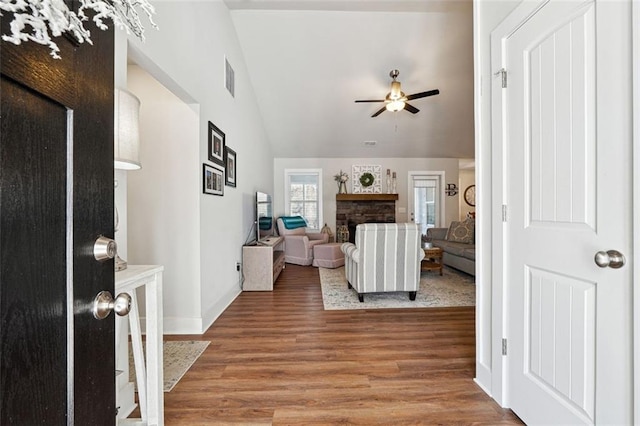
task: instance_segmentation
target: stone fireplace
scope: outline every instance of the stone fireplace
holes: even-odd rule
[[[395,216],[395,203],[398,198],[398,194],[336,194],[336,227],[343,226],[347,226],[349,230],[349,242],[355,242],[355,229],[358,224],[365,223],[393,223],[396,221]]]

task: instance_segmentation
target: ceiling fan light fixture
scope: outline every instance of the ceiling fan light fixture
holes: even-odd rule
[[[405,102],[401,100],[395,100],[386,104],[386,108],[388,111],[395,112],[402,110],[405,106]]]
[[[439,94],[439,90],[438,89],[411,94],[407,96],[401,89],[401,85],[397,78],[399,74],[399,70],[392,70],[389,75],[392,79],[390,92],[386,95],[384,99],[366,100],[355,100],[356,103],[364,102],[369,103],[369,102],[382,103],[384,102],[384,106],[371,115],[372,118],[378,117],[385,110],[393,112],[404,110],[410,113],[415,114],[421,110],[406,102]]]
[[[391,84],[391,90],[389,96],[393,99],[397,99],[403,96],[402,92],[401,91],[401,85],[399,81],[393,81]]]

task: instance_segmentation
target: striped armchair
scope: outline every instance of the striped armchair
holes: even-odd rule
[[[419,225],[410,223],[369,223],[356,225],[355,244],[345,243],[340,247],[345,255],[345,274],[347,278],[349,288],[354,288],[358,294],[360,302],[364,302],[364,293],[407,291],[411,300],[415,300],[420,280],[420,265],[425,253],[421,248],[421,236]]]

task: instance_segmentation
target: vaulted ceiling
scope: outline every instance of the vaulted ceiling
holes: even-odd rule
[[[363,0],[347,1],[224,0],[230,9],[268,136],[273,144],[275,157],[399,157],[474,158],[472,0]],[[439,88],[440,95],[410,101],[420,111],[415,115],[406,111],[392,112],[386,111],[374,119],[370,116],[384,105],[379,103],[355,103],[355,99],[384,99],[390,88],[389,71],[398,69],[403,91],[406,95]]]

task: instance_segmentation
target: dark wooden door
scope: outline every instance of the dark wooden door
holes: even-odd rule
[[[57,38],[62,60],[51,59],[48,49],[30,42],[17,46],[0,41],[0,369],[0,424],[36,425],[41,424],[113,425],[115,420],[114,315],[102,321],[94,319],[90,309],[95,295],[104,289],[114,293],[114,266],[112,260],[100,263],[93,256],[93,242],[101,235],[113,237],[113,32],[91,28],[93,45],[77,45],[69,39]],[[12,15],[5,13],[1,20],[2,33],[6,34]]]

